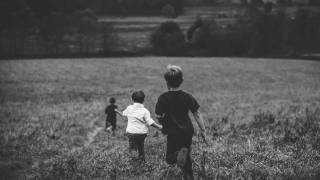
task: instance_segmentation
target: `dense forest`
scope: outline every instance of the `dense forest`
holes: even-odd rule
[[[182,12],[183,8],[183,0],[89,0],[1,0],[0,5],[0,55],[2,58],[26,56],[55,56],[78,55],[80,56],[93,54],[108,55],[116,45],[117,41],[117,37],[111,25],[107,23],[98,21],[97,15],[124,15],[147,14],[160,14],[163,7],[174,9],[174,16]]]
[[[41,0],[7,0],[1,1],[0,20],[0,53],[2,57],[38,56],[47,56],[84,55],[88,55],[92,53],[97,53],[106,54],[111,51],[111,48],[116,41],[112,28],[108,23],[99,22],[93,10],[89,8],[86,3],[88,1],[74,0],[63,1],[61,0],[49,0],[45,1]]]
[[[164,15],[171,18],[176,17],[183,13],[184,7],[194,5],[236,3],[247,8],[256,7],[262,9],[265,4],[262,0],[221,1],[215,0],[2,0],[0,3],[0,58],[41,57],[89,56],[93,55],[111,56],[118,44],[117,32],[110,23],[98,21],[98,16],[113,15],[119,16],[140,15]],[[250,45],[253,47],[263,44],[262,50],[264,47],[275,47],[281,44],[289,45],[294,44],[295,49],[290,47],[293,52],[307,46],[301,45],[308,42],[312,42],[309,49],[315,49],[319,25],[318,15],[311,14],[302,11],[295,21],[289,21],[287,17],[281,18],[270,15],[261,13],[250,15],[243,19],[238,21],[237,28],[222,29],[213,23],[213,29],[203,27],[201,31],[201,38],[197,42],[204,46],[212,52],[218,51],[218,53],[208,53],[211,55],[230,55],[229,51],[222,50],[215,50],[222,47],[226,43],[232,41],[224,39],[234,37],[235,42],[233,45],[236,52],[240,48],[247,47],[245,53],[231,53],[231,55],[246,55],[253,50],[249,47],[237,42],[239,41],[252,31],[256,32],[258,38],[262,33],[264,38]],[[291,32],[292,36],[288,37],[278,38],[276,37],[287,34],[287,29],[277,29],[281,23],[277,21],[283,19],[283,27],[297,30]],[[278,0],[277,3],[284,4],[292,3],[292,1]],[[274,42],[267,42],[268,36],[275,37]],[[312,0],[308,2],[312,5],[317,5],[319,1]],[[287,39],[279,44],[276,40],[283,39]],[[180,35],[179,37],[183,43],[185,38]],[[265,52],[260,54],[268,54],[270,50],[266,51]],[[271,28],[270,33],[264,32]],[[244,26],[247,24],[252,24],[252,26]],[[295,41],[292,43],[287,43],[287,41]],[[290,38],[298,36],[302,38]]]
[[[162,23],[152,35],[151,40],[155,53],[160,55],[179,56],[231,56],[240,57],[244,56],[248,57],[280,57],[295,58],[303,55],[316,53],[320,52],[320,13],[318,10],[312,11],[312,9],[307,7],[295,8],[296,12],[292,16],[283,8],[276,7],[271,3],[265,3],[263,7],[255,6],[249,6],[245,8],[243,13],[238,15],[234,22],[225,26],[218,22],[219,18],[203,18],[199,17],[187,31],[186,36],[178,24],[173,21]]]

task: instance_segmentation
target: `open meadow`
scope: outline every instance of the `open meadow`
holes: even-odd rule
[[[116,136],[112,136],[103,129],[105,120],[104,109],[108,102],[109,97],[116,97],[120,111],[131,103],[130,98],[133,89],[142,89],[146,94],[145,105],[154,116],[154,107],[159,95],[167,89],[162,75],[168,64],[176,64],[181,66],[184,72],[184,81],[182,88],[193,94],[200,104],[206,124],[210,146],[205,146],[196,134],[193,143],[194,170],[197,179],[320,179],[320,62],[303,60],[258,59],[240,58],[185,58],[143,57],[139,58],[54,59],[0,61],[0,179],[181,179],[181,174],[176,167],[168,167],[164,161],[165,151],[165,137],[151,128],[145,144],[146,163],[140,164],[131,160],[127,154],[128,142],[124,134],[126,122],[118,117],[118,130]]]

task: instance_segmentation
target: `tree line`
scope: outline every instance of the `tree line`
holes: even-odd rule
[[[107,55],[111,54],[114,48],[118,46],[117,35],[112,26],[108,23],[98,21],[97,15],[125,15],[160,14],[163,12],[172,18],[183,11],[183,0],[2,0],[0,3],[0,54],[1,58],[10,58],[30,56],[58,56],[88,56],[92,54]]]
[[[53,57],[70,56],[111,55],[118,44],[117,34],[110,24],[105,22],[99,22],[96,14],[127,14],[160,13],[172,18],[183,12],[183,8],[188,2],[184,0],[1,0],[0,5],[0,58],[6,58],[48,56]],[[259,0],[252,1],[247,7],[246,13],[239,17],[235,23],[227,27],[222,27],[213,20],[196,21],[186,37],[177,24],[171,23],[164,23],[153,33],[151,40],[155,54],[179,55],[256,56],[279,55],[286,55],[319,51],[320,34],[319,15],[311,12],[306,8],[299,10],[293,19],[279,8],[275,10],[273,4],[267,3],[259,4]],[[310,4],[319,2],[310,0]]]
[[[47,1],[50,4],[46,4],[46,1],[39,0],[6,0],[1,2],[0,21],[0,54],[2,58],[26,56],[50,56],[73,55],[88,55],[93,53],[108,54],[116,42],[116,37],[111,25],[103,22],[99,22],[94,12],[90,9],[86,8],[80,4],[81,0],[70,0],[66,1],[52,0]],[[71,1],[79,3],[70,4]]]
[[[150,39],[154,52],[159,55],[180,56],[242,56],[265,57],[296,57],[304,54],[320,52],[320,12],[314,12],[307,8],[299,8],[293,17],[290,17],[283,8],[274,9],[272,3],[266,3],[262,9],[256,6],[248,6],[244,13],[238,17],[235,23],[225,26],[220,25],[213,19],[206,19],[198,18],[189,29],[186,36],[177,23],[173,22],[166,22],[160,25],[153,33]]]

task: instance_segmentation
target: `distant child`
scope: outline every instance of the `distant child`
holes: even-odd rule
[[[143,104],[145,96],[144,92],[142,91],[137,91],[133,92],[132,97],[133,104],[128,106],[123,112],[122,114],[127,117],[128,121],[126,132],[128,136],[129,140],[129,150],[132,155],[133,151],[138,151],[139,156],[138,159],[143,161],[145,160],[144,145],[144,141],[147,136],[148,130],[148,125],[157,128],[161,130],[162,126],[158,124],[152,119],[149,111],[145,108]]]
[[[167,141],[166,160],[168,164],[177,164],[182,170],[184,174],[184,179],[194,179],[192,167],[192,161],[190,156],[191,150],[192,139],[194,132],[194,128],[190,118],[188,114],[191,111],[201,131],[201,134],[205,141],[206,142],[205,128],[202,116],[199,110],[199,105],[195,98],[190,94],[184,91],[179,88],[183,81],[183,74],[181,69],[179,66],[169,65],[164,75],[165,80],[167,85],[168,91],[161,94],[157,101],[155,110],[156,116],[161,124],[164,126],[162,132],[167,135]]]
[[[113,134],[114,135],[115,135],[116,125],[116,121],[117,121],[116,117],[116,113],[117,105],[115,105],[116,100],[114,100],[116,99],[112,97],[109,99],[109,103],[110,103],[105,109],[105,114],[107,115],[106,120],[105,126],[106,130],[106,131],[111,130],[112,130]]]

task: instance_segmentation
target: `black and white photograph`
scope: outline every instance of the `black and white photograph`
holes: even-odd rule
[[[0,180],[188,180],[320,180],[320,0],[0,0]]]

